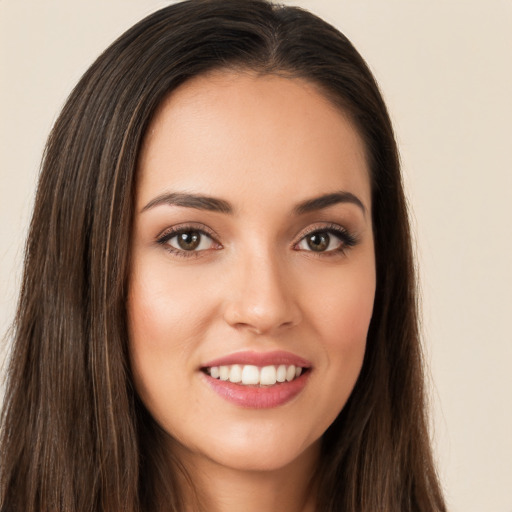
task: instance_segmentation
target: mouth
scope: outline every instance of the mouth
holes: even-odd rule
[[[283,364],[277,365],[268,365],[261,367],[253,365],[232,364],[206,367],[201,369],[205,374],[215,379],[222,381],[226,381],[243,386],[265,387],[277,385],[293,381],[309,370],[309,368],[292,364],[288,365]]]
[[[312,367],[310,362],[296,355],[282,351],[262,353],[248,351],[236,353],[208,362],[199,369],[210,388],[222,398],[239,407],[257,409],[272,408],[282,406],[291,401],[300,394],[307,384]]]

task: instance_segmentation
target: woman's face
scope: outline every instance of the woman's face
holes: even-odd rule
[[[128,311],[131,361],[137,392],[156,421],[175,441],[174,445],[185,463],[214,463],[236,469],[269,470],[315,461],[320,438],[345,405],[361,369],[375,292],[375,267],[369,175],[362,142],[351,122],[307,81],[245,73],[217,72],[186,82],[165,101],[149,127],[140,158],[129,282]]]

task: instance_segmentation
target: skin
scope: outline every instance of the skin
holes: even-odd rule
[[[140,157],[129,282],[128,314],[130,335],[130,354],[137,392],[156,421],[169,435],[169,444],[209,504],[209,510],[290,511],[314,510],[314,493],[308,485],[317,466],[321,436],[343,408],[355,384],[361,368],[375,292],[375,267],[369,174],[362,141],[350,120],[311,84],[301,79],[225,71],[212,73],[191,80],[172,93],[158,111],[149,128]],[[257,352],[285,350],[312,362],[306,386],[292,401],[270,409],[243,408],[223,399],[208,386],[200,366],[216,358],[246,350]],[[231,214],[152,201],[166,193],[198,194],[221,199],[231,204]],[[207,230],[197,251],[180,250],[176,237],[158,243],[171,228],[185,225],[188,230]],[[313,251],[306,236],[312,228],[327,232],[333,225],[349,232],[356,243],[352,246],[331,232],[329,250]],[[362,204],[344,201],[303,213],[296,212],[297,205],[312,198],[341,191],[353,194]]]

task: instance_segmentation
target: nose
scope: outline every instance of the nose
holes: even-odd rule
[[[232,284],[227,303],[225,304],[224,315],[225,320],[230,326],[241,329],[246,329],[255,334],[274,334],[295,326],[302,320],[302,313],[295,290],[295,283],[291,271],[285,268],[285,262],[280,262],[271,255],[253,255],[249,257],[243,257],[232,274]]]

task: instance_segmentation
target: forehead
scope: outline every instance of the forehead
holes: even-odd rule
[[[221,196],[234,190],[225,191],[224,184],[242,183],[240,194],[256,191],[267,196],[277,189],[285,189],[300,201],[301,195],[310,196],[328,192],[339,187],[358,194],[370,206],[369,174],[362,140],[348,116],[323,95],[315,85],[303,79],[242,72],[217,71],[190,80],[171,93],[158,110],[147,131],[139,161],[138,204],[151,199],[151,195],[170,188],[181,190],[205,192]]]

